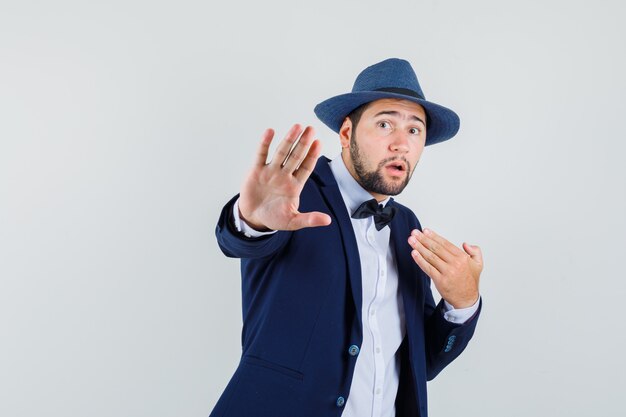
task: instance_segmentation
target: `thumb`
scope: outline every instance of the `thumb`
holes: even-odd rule
[[[478,263],[480,265],[484,264],[483,263],[482,252],[479,246],[475,245],[471,245],[465,242],[463,244],[463,249],[470,255],[471,259]]]
[[[324,213],[318,212],[311,212],[309,213],[299,213],[295,215],[289,223],[288,230],[298,230],[304,228],[311,227],[315,227],[326,226],[330,224],[331,220],[330,216]]]

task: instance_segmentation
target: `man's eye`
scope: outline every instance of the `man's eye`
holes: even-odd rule
[[[417,128],[412,128],[409,130],[411,134],[419,135],[421,132],[421,130]]]
[[[387,129],[391,126],[390,125],[388,122],[384,121],[378,123],[379,127],[384,128],[382,129]]]

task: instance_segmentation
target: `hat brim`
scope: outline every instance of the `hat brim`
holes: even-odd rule
[[[460,125],[460,120],[458,115],[453,111],[443,106],[418,98],[406,95],[395,93],[379,91],[366,91],[364,92],[356,92],[339,95],[328,99],[320,103],[315,107],[314,112],[321,121],[334,131],[338,133],[341,126],[346,116],[358,107],[366,103],[385,98],[393,98],[407,100],[421,105],[427,113],[427,123],[426,146],[445,141],[451,138],[458,132]]]

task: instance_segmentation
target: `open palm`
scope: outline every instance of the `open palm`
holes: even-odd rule
[[[310,125],[303,130],[301,126],[296,123],[289,131],[278,147],[270,163],[266,163],[269,150],[274,134],[273,129],[268,129],[264,132],[255,163],[252,169],[244,181],[240,192],[239,205],[240,216],[253,228],[260,231],[267,230],[296,230],[308,227],[326,226],[332,221],[328,215],[320,212],[302,213],[298,211],[300,199],[300,194],[306,181],[313,170],[320,153],[320,144],[318,140],[313,140],[314,130]]]

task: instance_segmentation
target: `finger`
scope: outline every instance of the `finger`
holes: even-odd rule
[[[412,250],[411,255],[415,261],[425,274],[426,273],[433,281],[438,281],[441,275],[439,271],[435,268],[416,250]]]
[[[463,248],[470,256],[472,260],[473,260],[481,266],[483,265],[483,259],[482,252],[479,246],[475,245],[471,245],[465,242],[463,244]]]
[[[452,262],[456,256],[448,250],[443,244],[438,242],[431,237],[420,231],[416,229],[412,231],[411,236],[415,238],[422,243],[422,245],[443,260],[447,262]]]
[[[429,238],[438,243],[447,249],[451,254],[455,255],[459,255],[463,253],[461,249],[446,239],[442,236],[441,236],[431,229],[425,227],[423,233]]]
[[[408,240],[413,249],[417,251],[427,262],[441,273],[443,273],[445,269],[446,265],[445,261],[441,259],[438,255],[434,253],[429,249],[419,240],[415,236],[411,235]]]
[[[283,164],[293,145],[296,141],[300,135],[302,131],[302,127],[298,124],[294,124],[287,133],[284,138],[280,143],[277,148],[270,164],[274,168],[280,169]]]
[[[286,230],[298,230],[304,228],[311,227],[315,227],[326,226],[330,224],[331,220],[330,216],[324,213],[318,212],[311,212],[307,213],[298,213],[290,222]]]
[[[286,158],[283,164],[283,169],[289,173],[293,173],[298,167],[306,156],[312,141],[313,141],[314,130],[312,126],[307,126],[297,142],[293,147],[291,151]]]
[[[306,156],[300,165],[300,167],[295,171],[294,175],[299,182],[304,183],[308,178],[314,169],[316,165],[318,159],[321,152],[321,143],[316,139],[311,145],[308,151]]]
[[[259,146],[257,154],[256,163],[257,167],[262,167],[266,165],[267,161],[267,157],[269,152],[269,148],[273,138],[274,134],[274,130],[270,128],[266,129],[262,136],[261,144]]]

